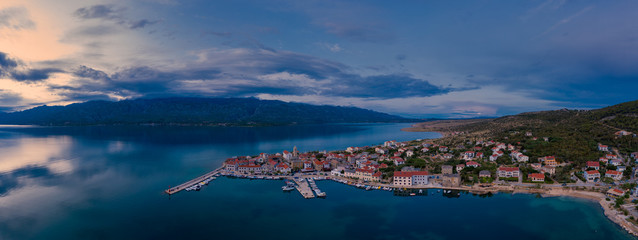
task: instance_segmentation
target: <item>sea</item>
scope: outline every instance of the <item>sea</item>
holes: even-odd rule
[[[317,181],[318,188],[327,193],[327,198],[305,199],[297,192],[282,192],[282,180],[256,180],[221,177],[196,192],[183,192],[170,196],[162,192],[169,187],[177,185],[219,167],[225,159],[235,156],[291,151],[295,146],[301,151],[344,150],[350,146],[373,146],[388,140],[402,141],[441,137],[438,133],[400,131],[411,125],[405,123],[387,124],[336,124],[256,127],[118,126],[64,127],[0,126],[0,239],[292,239],[573,239],[636,239],[605,217],[599,205],[593,201],[564,197],[545,198],[530,194],[499,194],[479,196],[464,192],[430,189],[413,195],[378,190],[368,191],[328,180]]]

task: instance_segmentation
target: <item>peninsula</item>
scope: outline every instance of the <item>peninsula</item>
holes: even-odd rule
[[[600,203],[607,217],[631,233],[638,236],[638,190],[635,177],[635,166],[638,159],[638,139],[634,113],[638,102],[629,102],[606,108],[588,111],[563,110],[528,113],[493,119],[465,120],[443,120],[416,124],[408,131],[440,131],[444,137],[437,139],[419,139],[405,142],[387,141],[377,146],[354,146],[338,151],[316,151],[299,153],[296,148],[278,153],[262,153],[256,156],[240,156],[227,159],[220,168],[186,184],[166,190],[169,195],[184,190],[196,190],[219,175],[264,179],[287,179],[290,188],[294,187],[306,198],[327,196],[316,187],[314,180],[328,179],[369,190],[378,189],[416,194],[416,190],[432,188],[467,191],[478,194],[503,192],[539,194],[543,196],[565,196],[589,199]]]

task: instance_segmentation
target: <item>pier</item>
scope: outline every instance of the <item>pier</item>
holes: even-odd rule
[[[309,199],[314,198],[315,196],[313,192],[305,178],[297,178],[299,179],[294,179],[294,180],[296,184],[296,188],[304,198]]]
[[[170,195],[177,193],[189,187],[199,183],[207,179],[212,177],[220,172],[223,168],[224,167],[221,167],[216,169],[201,176],[179,185],[165,190],[165,194],[166,193]]]

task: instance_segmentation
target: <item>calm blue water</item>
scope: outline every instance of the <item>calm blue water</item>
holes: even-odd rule
[[[409,197],[393,196],[392,192],[360,190],[334,182],[322,181],[317,185],[329,195],[326,199],[303,199],[297,192],[283,193],[280,188],[284,182],[273,181],[220,178],[198,192],[185,192],[169,197],[162,194],[162,190],[218,167],[224,159],[233,156],[290,150],[296,145],[300,151],[344,149],[349,146],[375,145],[387,140],[407,140],[438,137],[437,133],[412,133],[398,131],[409,124],[349,124],[247,128],[196,127],[83,127],[61,128],[0,128],[0,239],[302,239],[587,239],[634,239],[604,217],[596,203],[576,199],[558,198],[537,198],[532,195],[516,195],[500,194],[486,198],[463,193],[457,198],[448,198],[432,189],[427,196]]]

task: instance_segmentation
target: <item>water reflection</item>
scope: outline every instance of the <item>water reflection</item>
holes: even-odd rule
[[[2,139],[0,145],[0,173],[14,171],[29,166],[37,166],[50,168],[54,172],[61,173],[71,171],[72,167],[70,161],[66,160],[68,150],[72,142],[71,137],[65,136],[56,136],[58,137],[35,138],[24,138]]]

